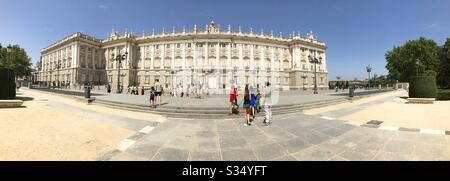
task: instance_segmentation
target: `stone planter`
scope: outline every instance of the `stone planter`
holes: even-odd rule
[[[435,98],[408,98],[406,104],[433,104],[435,100]]]
[[[22,106],[23,102],[22,100],[0,100],[0,108],[16,108]]]

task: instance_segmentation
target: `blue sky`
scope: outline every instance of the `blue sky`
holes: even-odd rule
[[[11,0],[0,0],[0,41],[1,45],[18,43],[25,48],[34,63],[39,59],[41,49],[70,34],[79,31],[102,39],[114,28],[123,33],[126,28],[138,34],[145,32],[150,33],[153,28],[158,32],[165,26],[166,31],[171,31],[173,26],[180,30],[184,24],[188,28],[192,28],[195,23],[201,29],[212,20],[224,27],[230,23],[235,30],[240,24],[243,30],[248,31],[251,26],[254,31],[260,32],[262,27],[267,34],[271,29],[277,34],[287,35],[293,31],[300,31],[303,36],[311,30],[328,46],[327,55],[330,80],[336,79],[336,75],[341,75],[343,79],[366,78],[365,66],[371,64],[375,73],[380,74],[386,74],[384,53],[395,46],[403,44],[406,40],[413,39],[423,36],[434,40],[439,44],[443,44],[446,38],[450,37],[450,1],[446,0],[320,0],[313,1],[267,0],[224,0],[218,1],[208,0],[126,0]]]

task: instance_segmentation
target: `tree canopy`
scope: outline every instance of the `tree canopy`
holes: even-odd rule
[[[0,67],[7,68],[14,70],[15,73],[17,77],[27,76],[30,75],[31,71],[31,60],[28,56],[24,49],[22,48],[18,45],[12,45],[14,46],[9,45],[8,47],[3,47],[0,43]]]
[[[389,72],[389,77],[402,82],[408,82],[411,76],[414,76],[418,74],[422,74],[428,70],[438,72],[439,65],[440,61],[440,49],[438,45],[432,40],[421,37],[416,40],[411,40],[407,41],[404,45],[398,47],[394,47],[391,51],[388,51],[385,55],[387,62],[386,67]]]
[[[441,60],[438,72],[437,79],[437,84],[441,87],[446,88],[450,88],[450,38],[447,38],[447,39],[444,45],[442,46],[440,54],[440,60]]]

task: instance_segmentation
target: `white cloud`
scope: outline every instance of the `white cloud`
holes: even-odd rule
[[[107,8],[106,5],[102,4],[103,3],[98,3],[97,6],[99,9],[106,9]]]
[[[425,29],[433,29],[439,26],[441,24],[437,21],[433,21],[432,23],[428,24],[425,25]]]

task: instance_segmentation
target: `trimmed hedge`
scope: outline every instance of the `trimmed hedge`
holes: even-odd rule
[[[0,68],[0,99],[2,100],[15,99],[16,97],[16,92],[15,75],[14,71],[10,69],[4,68]]]
[[[437,95],[436,99],[439,100],[450,100],[450,89],[438,89],[437,91]]]
[[[435,77],[431,76],[414,76],[410,78],[409,97],[412,98],[436,98],[436,90],[437,90]]]

